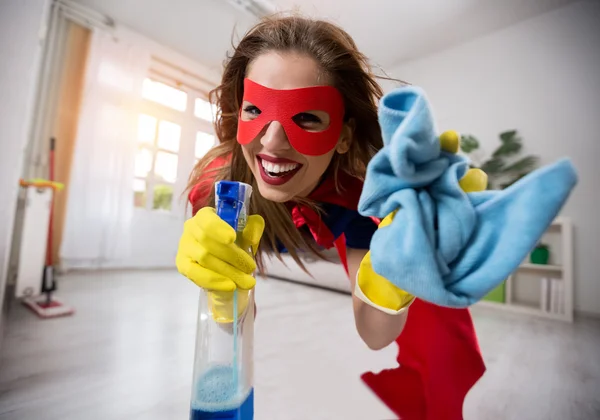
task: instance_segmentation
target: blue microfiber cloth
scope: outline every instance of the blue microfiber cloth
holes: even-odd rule
[[[374,270],[400,288],[424,300],[443,306],[462,308],[475,303],[501,283],[513,272],[535,246],[564,204],[577,182],[577,174],[569,159],[564,159],[534,171],[503,191],[462,192],[458,182],[470,168],[466,157],[442,151],[436,134],[430,105],[423,91],[416,87],[405,87],[393,91],[382,97],[378,114],[385,145],[369,163],[365,182],[358,209],[362,215],[383,218],[395,210],[400,209],[391,224],[378,230],[371,240],[371,257]]]

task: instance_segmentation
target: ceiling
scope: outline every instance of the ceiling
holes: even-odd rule
[[[297,10],[312,17],[326,18],[339,24],[351,34],[362,51],[377,65],[389,71],[402,62],[438,51],[503,28],[569,3],[574,0],[306,0],[270,0],[277,11]],[[224,0],[77,0],[79,2],[108,15],[118,22],[154,40],[214,69],[219,68],[231,46],[233,34],[241,35],[255,22],[255,18],[231,6]]]

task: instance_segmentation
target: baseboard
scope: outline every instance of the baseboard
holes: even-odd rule
[[[600,320],[600,313],[576,310],[574,313],[575,318],[583,318]]]
[[[318,289],[325,290],[341,294],[347,295],[351,295],[351,291],[343,290],[338,288],[328,287],[328,286],[315,283],[310,283],[296,280],[275,275],[269,275],[265,278],[282,281],[289,283],[293,283],[301,286],[305,286]]]
[[[80,268],[58,269],[58,275],[83,274],[90,273],[109,272],[107,273],[118,272],[126,272],[149,271],[173,271],[178,270],[175,265],[172,266],[144,267],[109,267],[87,268]]]

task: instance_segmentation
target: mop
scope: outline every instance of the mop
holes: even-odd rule
[[[54,265],[52,248],[54,200],[56,192],[64,188],[63,184],[54,181],[54,167],[55,139],[51,138],[50,144],[49,163],[49,180],[43,180],[37,179],[30,181],[21,181],[21,185],[26,186],[34,186],[40,188],[47,187],[52,188],[53,192],[50,208],[50,214],[48,230],[46,254],[46,259],[42,274],[42,295],[35,297],[25,297],[22,303],[43,319],[53,318],[72,315],[74,312],[74,308],[67,306],[52,294],[57,288]]]

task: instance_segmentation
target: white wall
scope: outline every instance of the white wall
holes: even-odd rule
[[[563,211],[563,215],[571,217],[575,225],[575,302],[577,310],[600,315],[600,57],[600,1],[580,1],[487,36],[428,57],[400,65],[391,71],[392,75],[424,88],[433,104],[439,130],[454,129],[477,136],[483,142],[482,147],[490,153],[498,143],[498,133],[504,130],[518,129],[524,140],[525,152],[539,155],[545,164],[564,156],[570,156],[578,169],[580,182]]]
[[[48,10],[49,0],[2,0],[0,4],[0,74],[0,146],[0,308],[3,301],[13,223],[18,193],[18,181],[21,174],[24,153],[28,137],[28,131],[31,115],[42,46],[40,31]]]

